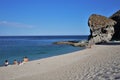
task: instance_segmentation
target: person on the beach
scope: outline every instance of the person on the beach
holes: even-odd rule
[[[13,64],[16,65],[18,65],[19,64],[17,60],[14,60]]]
[[[24,63],[28,62],[29,61],[28,57],[24,57],[23,62]]]
[[[8,59],[7,61],[6,59],[4,65],[7,66],[9,65]]]
[[[21,61],[20,60],[19,65],[22,65],[23,63],[23,61]]]

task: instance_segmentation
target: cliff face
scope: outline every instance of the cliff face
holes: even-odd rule
[[[110,40],[111,40],[112,37],[114,33],[114,27],[113,27],[116,23],[117,22],[104,16],[93,14],[92,14],[89,19],[88,22],[89,28],[90,26],[90,30],[89,43],[91,44],[95,43],[108,42]]]
[[[120,10],[118,11],[111,16],[110,19],[112,19],[116,21],[117,23],[118,24],[114,25],[114,30],[115,32],[112,38],[112,40],[120,40]]]
[[[98,43],[108,42],[112,39],[113,40],[120,40],[120,10],[118,11],[110,17],[108,18],[104,16],[95,14],[93,14],[89,17],[88,21],[88,25],[90,29],[90,34],[88,38],[88,41],[78,42],[68,42],[70,41],[64,42],[58,42],[55,44],[69,44],[75,46],[86,46],[91,47],[91,45]]]

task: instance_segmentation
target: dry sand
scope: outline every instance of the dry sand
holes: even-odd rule
[[[120,45],[96,45],[92,47],[92,48],[67,54],[57,56],[46,58],[39,60],[31,61],[25,64],[21,65],[13,65],[5,67],[0,67],[0,80],[120,80]]]

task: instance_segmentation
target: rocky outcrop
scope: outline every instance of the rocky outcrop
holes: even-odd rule
[[[59,44],[71,45],[77,47],[84,47],[88,45],[88,41],[60,41],[58,42],[54,42],[54,44],[58,44],[61,45]]]
[[[78,43],[78,41],[61,41],[57,42],[54,42],[54,44],[62,44],[73,45],[74,43]]]
[[[118,11],[110,17],[108,18],[104,16],[95,14],[93,14],[89,17],[88,24],[90,28],[90,34],[88,38],[88,41],[79,42],[75,42],[73,41],[74,42],[69,41],[65,42],[58,42],[55,44],[68,44],[74,46],[81,46],[79,47],[84,46],[91,47],[91,45],[98,43],[108,42],[112,39],[113,40],[120,40],[120,10]]]
[[[114,25],[114,30],[115,32],[112,38],[112,40],[120,40],[120,10],[118,11],[111,16],[110,19],[112,19],[116,21],[117,23],[118,24]]]
[[[93,14],[92,14],[89,19],[88,22],[88,24],[90,28],[89,45],[90,44],[99,43],[103,42],[107,42],[110,41],[114,33],[114,28],[113,27],[116,23],[117,22],[104,16]]]

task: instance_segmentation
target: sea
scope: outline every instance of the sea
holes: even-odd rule
[[[88,36],[86,35],[87,36],[81,35],[83,36],[0,36],[0,66],[3,66],[6,59],[7,60],[9,61],[9,64],[13,64],[13,61],[16,60],[20,62],[22,61],[25,56],[29,58],[30,61],[44,58],[60,55],[64,54],[68,54],[68,53],[76,51],[86,49],[83,47],[75,47],[68,45],[59,45],[53,44],[54,42],[63,41],[76,41],[87,40]]]

